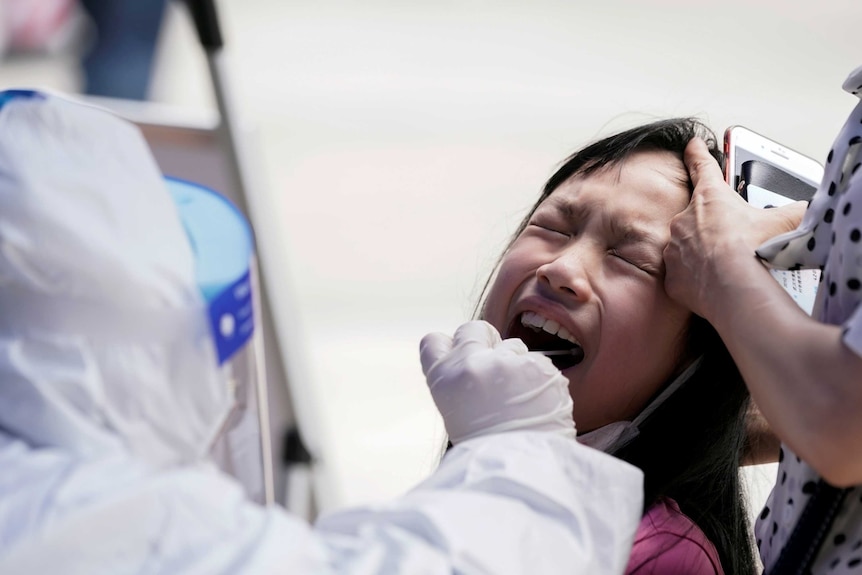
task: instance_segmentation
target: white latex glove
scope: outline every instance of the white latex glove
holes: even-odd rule
[[[568,389],[568,381],[546,356],[531,352],[520,339],[502,340],[495,328],[485,321],[471,321],[459,327],[452,338],[440,333],[425,335],[420,344],[421,363],[434,401],[443,418],[446,430],[453,444],[482,435],[518,430],[549,431],[575,438],[575,427],[572,414],[572,402]]]

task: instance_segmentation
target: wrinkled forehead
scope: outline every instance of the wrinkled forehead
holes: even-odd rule
[[[666,151],[644,151],[635,153],[624,160],[603,167],[588,174],[576,174],[564,182],[545,199],[540,209],[554,208],[575,219],[582,217],[599,208],[608,216],[661,225],[669,223],[670,219],[688,206],[691,186],[688,174],[682,161],[676,154]]]
[[[637,187],[660,194],[665,192],[675,196],[677,191],[684,190],[689,196],[693,187],[690,178],[682,158],[676,153],[665,150],[652,150],[648,149],[637,151],[618,161],[598,169],[591,175],[603,177],[614,180],[629,187]]]

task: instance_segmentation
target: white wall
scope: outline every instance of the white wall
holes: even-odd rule
[[[670,0],[495,2],[298,2],[222,0],[222,8],[238,99],[247,120],[259,130],[260,158],[282,233],[284,271],[296,300],[297,319],[289,327],[309,353],[303,360],[314,398],[315,420],[332,482],[323,507],[385,499],[409,487],[426,474],[437,459],[442,428],[425,389],[418,362],[418,339],[430,330],[451,331],[469,316],[482,282],[504,240],[557,162],[578,146],[610,130],[656,116],[697,114],[718,130],[740,123],[821,160],[856,99],[839,90],[842,81],[861,62],[853,24],[862,21],[862,4],[853,0],[810,3],[799,0],[719,3]],[[174,19],[156,95],[168,102],[196,105],[209,102],[204,66],[182,47],[194,40],[183,36],[182,19]],[[774,468],[755,471],[754,499],[761,499]]]

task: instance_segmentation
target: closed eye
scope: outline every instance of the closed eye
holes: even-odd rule
[[[555,226],[551,226],[546,224],[541,224],[533,222],[529,222],[528,226],[539,230],[542,232],[547,232],[567,238],[571,238],[571,234],[556,228]]]
[[[635,268],[651,275],[655,275],[659,272],[656,271],[654,266],[646,262],[643,262],[628,255],[622,253],[616,249],[610,249],[609,254],[621,261]]]

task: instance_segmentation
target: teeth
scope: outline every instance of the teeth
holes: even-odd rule
[[[546,318],[534,312],[524,312],[521,317],[521,321],[523,325],[538,330],[540,329],[570,342],[576,345],[580,345],[578,341],[563,327],[557,322]]]

